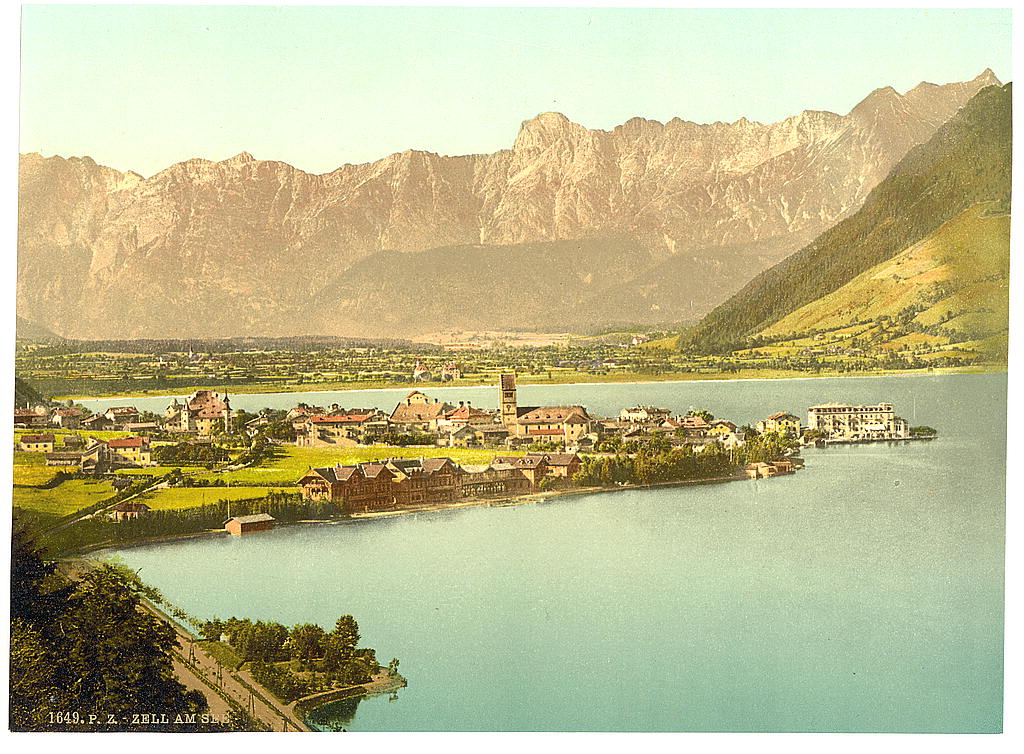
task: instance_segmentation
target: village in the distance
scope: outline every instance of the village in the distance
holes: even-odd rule
[[[29,4],[20,8],[19,144],[11,456],[10,732],[90,732],[1003,733],[1012,154],[1012,14],[1006,9],[696,9]]]

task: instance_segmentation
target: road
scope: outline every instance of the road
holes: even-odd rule
[[[288,706],[275,700],[272,694],[253,680],[249,674],[237,672],[221,664],[200,645],[191,634],[142,597],[143,607],[152,614],[170,625],[176,633],[178,643],[174,650],[177,674],[180,665],[181,673],[178,677],[181,682],[190,688],[199,688],[206,696],[213,710],[212,696],[224,703],[218,692],[234,705],[244,710],[274,731],[299,732],[312,730]],[[200,687],[194,685],[198,679]]]

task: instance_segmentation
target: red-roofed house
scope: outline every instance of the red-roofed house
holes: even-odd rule
[[[388,417],[377,409],[352,409],[343,410],[324,416],[311,416],[304,421],[295,423],[296,427],[297,444],[301,446],[318,447],[340,446],[347,447],[357,445],[364,437],[379,435],[387,431],[389,424]]]
[[[108,440],[106,444],[108,451],[108,460],[113,465],[131,464],[141,466],[152,465],[152,460],[150,446],[150,440],[148,436],[133,436],[135,437],[120,438]]]
[[[54,448],[55,438],[52,433],[46,433],[42,434],[23,434],[18,438],[20,451],[35,452],[52,453]]]

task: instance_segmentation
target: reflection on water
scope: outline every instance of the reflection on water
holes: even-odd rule
[[[354,718],[360,703],[365,697],[360,697],[342,699],[309,712],[306,717],[308,723],[317,730],[339,732],[345,730],[351,723]]]

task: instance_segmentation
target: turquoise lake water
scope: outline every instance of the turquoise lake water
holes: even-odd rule
[[[121,550],[118,555],[172,600],[199,617],[247,616],[293,624],[312,621],[329,628],[339,614],[352,613],[382,663],[396,655],[410,684],[394,697],[376,697],[322,708],[314,720],[352,730],[753,731],[999,732],[1002,723],[1005,374],[953,376],[525,388],[520,403],[581,403],[600,414],[643,401],[680,410],[695,406],[744,424],[783,409],[806,416],[806,407],[822,401],[894,402],[899,414],[942,431],[937,441],[806,450],[806,469],[793,476],[767,480],[590,495],[515,507],[478,508],[328,525],[295,526],[245,538],[218,537]],[[397,394],[377,391],[344,396],[343,405],[393,405]],[[238,396],[262,405],[293,405],[304,396]],[[481,389],[473,405],[494,405],[495,389]]]

